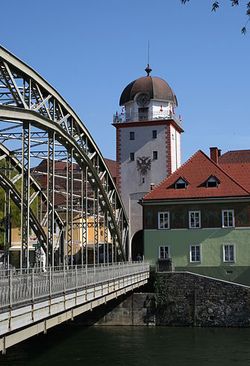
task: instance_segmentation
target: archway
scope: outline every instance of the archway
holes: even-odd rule
[[[137,260],[140,258],[142,259],[144,255],[144,240],[143,230],[138,230],[134,235],[131,242],[131,246],[132,260]]]

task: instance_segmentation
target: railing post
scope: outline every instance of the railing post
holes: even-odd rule
[[[78,286],[77,273],[77,265],[75,265],[75,286],[76,290]]]
[[[52,276],[51,267],[49,267],[49,295],[51,298],[52,294]]]
[[[31,280],[32,294],[32,303],[34,303],[34,268],[32,268],[31,276]]]
[[[12,287],[13,283],[12,279],[13,281],[12,276],[12,270],[9,270],[9,307],[12,308],[12,304],[13,296],[12,297],[13,292],[13,288]]]
[[[65,273],[66,275],[65,270],[65,266],[63,266],[63,285],[64,295],[66,291],[66,276]]]

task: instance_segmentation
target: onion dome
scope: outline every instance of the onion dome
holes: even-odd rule
[[[119,105],[122,106],[131,101],[133,101],[136,96],[140,93],[146,94],[152,99],[164,101],[168,101],[173,102],[175,106],[179,106],[178,105],[177,99],[173,91],[166,81],[158,77],[154,77],[150,76],[151,70],[148,64],[145,70],[147,72],[147,76],[138,78],[127,85],[120,96],[120,100]]]

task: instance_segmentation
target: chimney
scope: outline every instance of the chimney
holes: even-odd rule
[[[218,163],[219,158],[221,155],[221,150],[220,150],[216,147],[210,147],[210,159],[213,160],[217,165]]]

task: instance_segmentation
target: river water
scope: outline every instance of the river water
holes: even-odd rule
[[[47,335],[41,335],[7,350],[7,354],[0,357],[0,366],[86,366],[197,366],[205,366],[210,365],[223,366],[240,365],[245,366],[250,365],[250,329],[216,329],[149,327],[84,327],[80,324],[72,322],[49,331]]]

